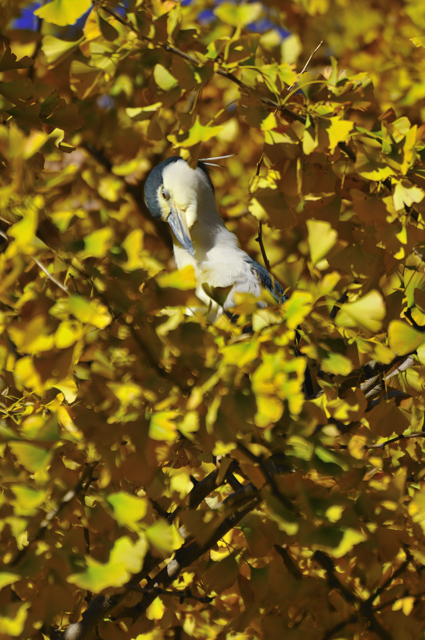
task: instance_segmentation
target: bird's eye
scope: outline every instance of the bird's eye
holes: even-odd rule
[[[161,191],[161,194],[165,200],[168,200],[170,198],[170,194],[168,190],[164,187],[163,187]]]

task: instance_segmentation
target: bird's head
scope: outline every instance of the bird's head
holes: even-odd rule
[[[144,192],[145,202],[152,215],[160,220],[168,222],[176,239],[190,255],[194,256],[194,250],[190,233],[191,228],[197,220],[199,210],[208,207],[208,201],[214,201],[214,189],[207,170],[203,163],[199,162],[197,168],[193,169],[181,157],[171,157],[159,164],[151,171],[146,180]]]

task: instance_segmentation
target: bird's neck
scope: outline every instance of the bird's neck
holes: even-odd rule
[[[214,247],[221,237],[230,233],[226,228],[222,220],[215,205],[203,206],[201,205],[198,207],[197,218],[190,230],[192,240],[195,252],[195,256],[198,262],[201,262],[208,258],[208,254]]]
[[[190,233],[194,249],[194,258],[179,244],[174,244],[174,251],[177,267],[181,269],[190,264],[194,267],[198,281],[208,282],[213,286],[222,286],[216,282],[224,282],[223,286],[227,286],[233,282],[234,271],[230,270],[228,264],[232,264],[234,270],[236,265],[243,262],[245,254],[239,247],[237,237],[227,229],[222,220],[214,203],[203,206],[198,205],[196,221],[190,228]]]

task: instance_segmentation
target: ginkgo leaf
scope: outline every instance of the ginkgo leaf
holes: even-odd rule
[[[381,327],[386,312],[384,300],[379,292],[374,290],[357,300],[343,305],[336,318],[336,323],[342,327],[354,327],[358,326],[368,332],[373,333],[377,332]]]
[[[149,432],[149,437],[155,440],[160,440],[171,441],[175,439],[177,430],[177,426],[175,421],[179,414],[177,411],[163,411],[159,412],[153,413],[150,421]]]
[[[174,144],[178,143],[180,147],[189,148],[201,142],[205,142],[217,136],[223,128],[222,126],[204,126],[200,124],[199,116],[197,116],[194,125],[190,128],[188,132],[176,135],[172,134],[167,137]]]
[[[406,322],[401,320],[393,320],[388,327],[388,336],[390,348],[398,355],[405,355],[414,352],[425,340],[424,334],[418,331]]]
[[[327,255],[337,241],[338,235],[337,231],[334,230],[329,222],[316,220],[307,220],[308,238],[310,253],[313,264],[315,264]]]
[[[109,325],[112,319],[106,307],[96,300],[86,300],[80,296],[76,295],[72,295],[69,300],[69,307],[71,312],[75,317],[78,320],[84,323],[88,323],[102,329]]]
[[[330,146],[329,147],[332,154],[335,150],[336,146],[341,142],[345,142],[349,134],[353,130],[354,124],[352,121],[343,120],[339,117],[334,117],[336,118],[331,118],[331,123],[327,130],[328,131],[329,139]]]
[[[147,503],[146,499],[135,496],[125,492],[117,492],[109,495],[107,499],[113,510],[114,517],[120,526],[127,526],[132,529],[137,530],[139,521],[143,519],[147,511]]]
[[[248,4],[235,4],[224,2],[215,8],[214,12],[220,20],[234,27],[242,27],[252,22],[255,22],[260,16],[263,11],[263,6],[260,2],[255,2]]]
[[[32,472],[36,472],[47,468],[52,455],[50,451],[31,444],[14,442],[9,445],[13,453],[17,458],[21,465]]]
[[[92,5],[91,0],[72,0],[72,3],[67,0],[51,0],[49,3],[35,10],[34,14],[48,22],[61,26],[70,25],[74,24],[84,13],[90,9]]]
[[[178,82],[176,78],[163,66],[160,64],[156,64],[153,71],[153,76],[158,87],[165,91],[169,91],[173,89],[178,87]]]

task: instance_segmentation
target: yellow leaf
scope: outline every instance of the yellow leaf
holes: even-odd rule
[[[10,585],[19,580],[22,579],[21,576],[13,573],[1,571],[0,574],[0,589],[2,589],[6,586]]]
[[[35,515],[39,506],[41,506],[45,500],[46,496],[45,491],[39,491],[28,486],[15,484],[11,486],[11,488],[17,500],[11,500],[10,504],[14,506],[14,511],[16,515]],[[0,580],[2,574],[0,572]]]
[[[418,331],[413,327],[407,323],[401,320],[393,320],[390,324],[388,330],[388,336],[390,348],[398,355],[402,356],[413,352],[424,342],[425,338],[424,334]]]
[[[30,602],[22,603],[16,602],[6,606],[2,606],[0,618],[0,634],[4,637],[22,637],[24,627],[28,614],[27,610],[31,606]]]
[[[76,40],[69,41],[60,39],[50,35],[45,35],[42,41],[42,50],[46,57],[48,64],[53,66],[60,63],[62,61],[75,50],[77,49],[82,40],[82,39],[75,41]]]
[[[138,530],[139,526],[138,524],[141,519],[143,519],[147,512],[147,500],[144,498],[138,497],[125,492],[117,492],[107,496],[107,502],[112,506],[114,517],[120,526],[126,526],[134,530]]]
[[[185,148],[191,147],[199,143],[208,141],[208,140],[217,136],[223,128],[222,126],[217,126],[213,127],[209,126],[204,126],[200,124],[199,116],[197,116],[194,125],[186,132],[176,135],[169,135],[168,138],[175,146],[179,146]]]
[[[355,434],[350,440],[348,444],[348,449],[350,453],[354,458],[359,459],[363,459],[366,451],[365,446],[367,442],[367,438],[366,435],[360,434]]]
[[[9,444],[10,448],[20,464],[26,469],[31,472],[36,472],[40,470],[46,469],[49,465],[51,457],[51,452],[48,450],[30,444],[14,442]]]
[[[83,572],[70,575],[67,578],[67,582],[75,585],[82,589],[88,590],[94,593],[99,593],[104,589],[108,587],[121,587],[129,580],[130,574],[122,563],[109,563],[103,564],[90,557],[86,557],[87,569]]]
[[[336,243],[338,236],[337,231],[333,229],[330,223],[326,221],[312,220],[307,220],[308,239],[310,254],[313,264],[315,264],[325,257]]]
[[[163,618],[164,614],[166,608],[162,601],[159,597],[156,597],[154,601],[149,606],[146,611],[146,617],[150,620],[160,620]]]
[[[277,123],[276,118],[273,112],[272,112],[268,114],[268,115],[261,123],[261,130],[265,131],[269,131],[274,129],[277,127]]]
[[[25,250],[34,240],[37,227],[37,213],[34,207],[28,207],[25,212],[25,216],[19,221],[9,228],[8,234],[14,238],[16,246],[20,249]]]
[[[214,12],[221,21],[234,27],[243,27],[257,20],[261,15],[264,9],[262,3],[255,2],[248,4],[236,4],[224,2],[214,9]]]
[[[410,38],[411,42],[417,47],[425,47],[425,37],[423,36],[418,36],[416,37]]]
[[[14,373],[15,382],[19,388],[25,387],[32,390],[39,395],[43,393],[43,386],[39,372],[36,369],[30,356],[25,356],[16,362]]]
[[[58,328],[54,336],[55,346],[60,349],[65,349],[73,345],[77,341],[83,338],[84,334],[82,326],[79,322],[70,320],[72,321],[64,321],[60,323]]]
[[[92,300],[88,301],[77,295],[72,295],[69,300],[69,307],[71,312],[76,318],[82,322],[91,324],[101,329],[103,329],[110,324],[112,318],[105,306],[96,300]]]
[[[223,356],[223,363],[242,367],[258,358],[259,346],[258,341],[250,340],[247,341],[227,346],[222,350]]]
[[[194,270],[192,266],[188,265],[182,269],[173,271],[169,273],[161,273],[156,277],[156,281],[161,288],[167,288],[169,287],[181,290],[190,290],[196,288],[196,283]]]
[[[342,121],[339,116],[331,118],[331,123],[327,130],[328,131],[330,146],[329,147],[332,154],[335,150],[335,149],[339,142],[345,142],[348,135],[352,130],[354,126],[354,122],[343,120]]]
[[[287,323],[288,329],[296,329],[311,311],[313,307],[313,298],[311,293],[307,291],[297,290],[293,292],[290,298],[283,303],[283,309]]]
[[[169,91],[173,89],[178,87],[178,81],[165,67],[160,64],[156,64],[153,71],[153,76],[155,81],[159,88],[165,91]]]
[[[93,6],[91,0],[53,0],[45,5],[34,11],[34,14],[50,23],[60,26],[72,25],[87,11]]]
[[[62,392],[64,396],[66,401],[70,404],[76,400],[78,393],[78,388],[74,379],[72,378],[69,378],[53,384],[53,386]]]
[[[137,573],[142,569],[144,557],[145,557],[148,547],[147,541],[144,533],[140,533],[138,539],[134,542],[127,536],[119,538],[115,543],[110,555],[109,563],[114,564],[122,564],[130,573]]]
[[[174,441],[176,437],[177,426],[175,421],[179,414],[177,411],[163,411],[154,413],[151,417],[149,429],[149,437],[154,440]]]
[[[170,554],[175,549],[174,527],[166,522],[167,521],[161,519],[146,529],[146,536],[150,544],[164,557]]]
[[[410,207],[414,203],[418,203],[423,200],[425,193],[421,188],[411,184],[408,180],[404,180],[397,183],[395,189],[393,197],[394,205],[396,211],[404,211],[405,206]]]
[[[347,303],[342,306],[340,311],[336,317],[336,324],[342,327],[359,327],[370,333],[375,333],[379,331],[382,326],[382,322],[385,316],[386,311],[384,301],[381,295],[378,291],[374,290],[354,302]]]

